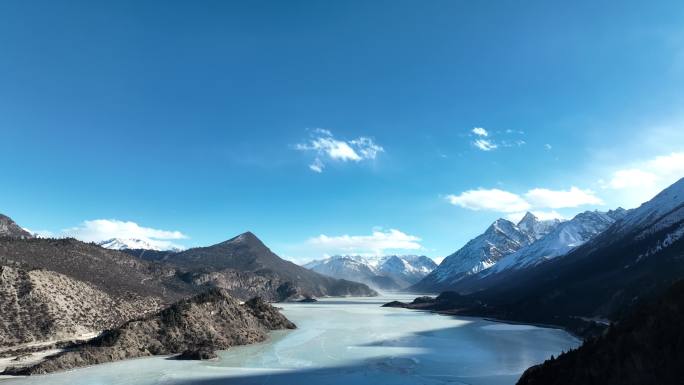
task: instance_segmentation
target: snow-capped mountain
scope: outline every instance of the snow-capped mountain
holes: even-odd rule
[[[425,256],[407,255],[391,255],[389,256],[368,257],[358,256],[335,256],[310,262],[302,266],[319,273],[333,277],[361,282],[382,290],[398,290],[414,284],[431,272],[437,265],[433,260]]]
[[[655,238],[647,250],[640,253],[634,262],[637,263],[668,248],[684,237],[684,177],[658,194],[651,200],[628,212],[621,221],[617,222],[614,231],[615,235],[632,235],[635,241],[640,242]]]
[[[121,238],[113,238],[96,243],[104,248],[116,250],[124,250],[128,249],[135,250],[144,250],[167,251],[182,251],[183,249],[178,247],[161,245],[150,242],[145,240],[128,238],[127,239]]]
[[[533,243],[555,229],[562,222],[558,220],[551,220],[541,221],[531,213],[527,213],[517,225],[505,219],[498,219],[481,235],[471,240],[459,250],[445,258],[437,268],[411,289],[417,291],[430,291],[441,290],[466,277],[480,272],[491,267],[504,257],[517,251]]]
[[[562,255],[523,269],[509,269],[482,279],[472,278],[461,281],[448,289],[477,297],[478,301],[490,305],[489,311],[498,306],[501,313],[514,319],[563,324],[576,323],[579,317],[611,319],[620,319],[631,311],[633,305],[645,300],[650,301],[684,276],[684,177],[639,207],[628,211],[617,209],[604,214],[612,219],[617,219],[612,225],[579,246]]]
[[[684,177],[672,185],[658,194],[653,199],[630,211],[618,225],[616,230],[621,233],[625,233],[631,231],[636,228],[642,229],[637,236],[642,238],[649,234],[655,233],[682,221],[684,218],[684,185]]]
[[[548,234],[552,231],[561,223],[561,219],[540,220],[533,214],[531,212],[527,212],[522,219],[518,222],[517,226],[521,232],[525,233],[537,241]]]
[[[541,237],[536,241],[501,259],[492,267],[482,272],[479,276],[486,276],[499,273],[508,269],[518,269],[530,267],[552,258],[562,255],[591,239],[606,229],[625,214],[626,210],[620,208],[609,212],[587,211],[579,214],[570,220],[558,223],[551,232]]]

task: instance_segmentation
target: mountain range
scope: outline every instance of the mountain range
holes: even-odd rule
[[[445,258],[435,270],[410,289],[417,292],[435,292],[445,290],[466,277],[477,274],[493,266],[504,257],[534,243],[554,230],[561,223],[558,219],[542,221],[529,212],[517,224],[502,218],[497,220],[488,227],[485,232],[468,242],[460,249]]]
[[[162,251],[178,252],[183,250],[182,248],[171,246],[161,246],[157,244],[140,239],[128,238],[112,238],[110,239],[98,242],[97,244],[102,247],[115,250],[139,250]]]
[[[529,211],[516,225],[505,219],[498,219],[482,234],[448,257],[431,274],[410,289],[417,292],[431,292],[449,290],[464,292],[477,290],[489,286],[491,280],[499,278],[507,272],[531,267],[564,254],[588,241],[603,231],[627,213],[625,209],[619,208],[607,212],[585,211],[568,220],[540,220]]]
[[[578,334],[589,335],[605,328],[607,322],[620,320],[633,309],[634,305],[662,294],[677,281],[684,277],[684,178],[675,183],[638,208],[627,211],[617,210],[605,213],[581,213],[570,221],[559,224],[546,237],[552,237],[536,247],[526,246],[529,255],[520,248],[500,258],[499,263],[509,257],[512,261],[489,273],[480,272],[460,280],[449,280],[445,288],[451,290],[434,299],[425,299],[413,304],[396,305],[424,309],[431,309],[524,322],[541,323],[562,326]],[[568,252],[560,255],[548,254],[548,250],[557,250],[551,246],[569,234],[573,236],[560,244],[571,247]]]
[[[85,243],[71,238],[61,239],[32,238],[12,221],[3,217],[3,235],[0,239],[0,306],[3,310],[0,319],[0,347],[7,347],[73,339],[119,325],[131,319],[147,316],[185,298],[213,288],[220,288],[233,297],[244,300],[259,296],[270,301],[276,301],[326,295],[346,295],[367,296],[377,294],[364,284],[327,277],[283,260],[273,253],[253,233],[246,233],[210,247],[192,249],[181,252],[165,252],[164,256],[149,261],[121,251],[108,249],[92,243]]]
[[[379,290],[395,291],[403,289],[419,281],[438,266],[432,259],[425,256],[411,255],[390,255],[388,256],[373,256],[369,257],[359,256],[334,256],[324,259],[311,261],[303,266],[318,273],[337,278],[351,280],[365,283],[370,286]]]

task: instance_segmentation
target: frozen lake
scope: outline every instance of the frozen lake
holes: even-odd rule
[[[562,351],[576,346],[581,342],[564,331],[523,325],[511,325],[470,318],[459,318],[403,309],[381,308],[380,304],[393,300],[411,300],[413,296],[395,296],[374,298],[323,299],[317,303],[279,304],[287,317],[297,324],[299,330],[273,333],[270,341],[262,344],[236,348],[222,352],[217,361],[178,361],[161,358],[147,358],[114,363],[44,376],[0,380],[1,385],[149,385],[290,384],[294,385],[333,384],[514,384],[526,368]]]

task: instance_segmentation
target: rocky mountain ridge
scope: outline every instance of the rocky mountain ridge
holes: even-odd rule
[[[684,277],[684,177],[638,208],[626,212],[609,227],[586,242],[565,254],[525,269],[512,270],[477,291],[450,294],[440,299],[425,299],[418,302],[421,309],[447,311],[451,313],[490,317],[520,322],[558,325],[581,335],[591,335],[606,327],[602,320],[619,320],[638,303],[661,295],[675,282]]]
[[[457,282],[469,276],[474,275],[493,266],[501,259],[539,240],[562,223],[558,220],[541,221],[531,213],[527,213],[517,224],[505,219],[499,219],[490,225],[485,232],[468,242],[461,249],[446,257],[438,267],[422,280],[409,289],[416,292],[434,292],[448,289]]]
[[[260,290],[257,294],[269,300],[279,301],[299,298],[329,296],[370,296],[378,294],[362,283],[328,277],[309,270],[281,258],[274,253],[250,231],[212,246],[189,249],[181,252],[165,254],[159,261],[178,267],[183,273],[184,279],[195,284],[199,282],[210,282],[216,286],[231,290],[235,293]],[[255,278],[246,286],[240,285],[236,287],[233,278],[237,276],[245,276],[245,273]],[[255,286],[253,282],[260,282]]]
[[[35,237],[31,233],[17,225],[12,219],[0,213],[0,237],[6,237],[24,239],[32,238]]]
[[[63,352],[48,357],[40,363],[26,367],[17,367],[6,369],[5,374],[25,375],[40,374],[126,359],[158,355],[183,354],[183,358],[192,357],[212,357],[214,350],[222,350],[235,346],[264,341],[268,336],[268,330],[285,329],[292,329],[296,327],[273,307],[259,298],[255,298],[242,304],[228,294],[225,290],[215,288],[188,299],[181,300],[158,312],[141,318],[129,321],[118,327],[106,331],[99,336],[87,342],[75,345]]]

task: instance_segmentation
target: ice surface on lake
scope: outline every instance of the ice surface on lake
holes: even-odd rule
[[[1,385],[149,385],[290,384],[294,385],[335,384],[513,384],[526,368],[562,351],[577,346],[579,341],[563,331],[523,325],[507,325],[474,318],[459,318],[403,309],[381,308],[381,304],[395,299],[408,300],[394,297],[325,299],[315,303],[278,304],[284,308],[284,314],[298,325],[297,331],[276,331],[268,343],[235,348],[221,353],[218,361],[178,361],[161,358],[147,358],[114,363],[44,376],[0,380]]]

